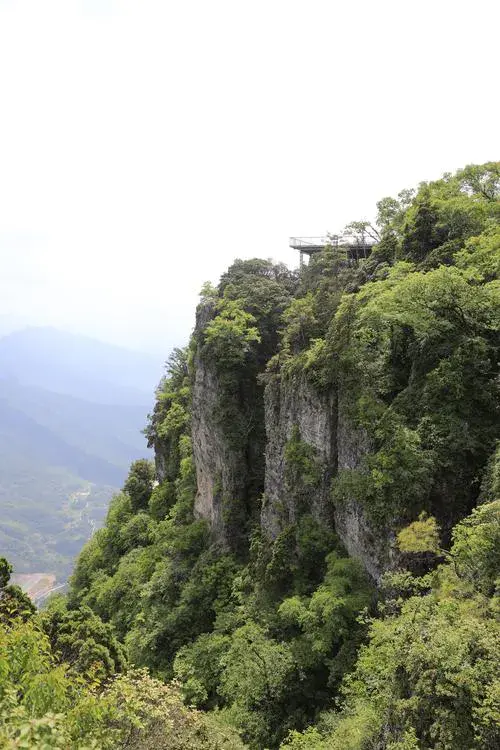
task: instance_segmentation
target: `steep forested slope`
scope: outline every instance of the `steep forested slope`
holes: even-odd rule
[[[122,492],[112,500],[106,523],[80,553],[68,599],[51,604],[44,624],[55,648],[63,626],[66,645],[78,642],[76,622],[88,615],[119,638],[129,659],[163,679],[178,678],[185,700],[237,729],[246,744],[254,749],[283,747],[346,750],[494,750],[500,741],[498,583],[500,571],[498,346],[499,342],[500,164],[492,163],[464,170],[379,202],[376,226],[353,222],[361,244],[368,231],[379,239],[368,258],[351,263],[345,247],[328,247],[297,274],[265,260],[235,261],[216,288],[204,287],[191,344],[171,356],[146,434],[156,454],[156,471],[147,461],[134,461]]]
[[[177,687],[163,684],[147,675],[144,670],[130,670],[125,674],[126,663],[123,650],[109,626],[105,624],[88,609],[68,612],[61,598],[53,602],[50,615],[37,613],[29,600],[18,587],[9,583],[11,567],[4,558],[0,558],[0,747],[5,748],[26,748],[42,750],[112,750],[130,748],[145,750],[167,747],[171,750],[239,750],[244,747],[235,732],[211,718],[184,706]]]

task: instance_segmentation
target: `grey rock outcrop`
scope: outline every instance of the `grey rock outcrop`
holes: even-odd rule
[[[262,492],[263,478],[263,391],[252,372],[247,378],[245,371],[234,374],[229,378],[223,376],[213,359],[203,356],[203,346],[199,343],[195,353],[194,366],[195,371],[192,395],[192,441],[197,480],[197,492],[195,500],[195,515],[208,521],[216,541],[239,552],[245,543],[247,527],[253,504]],[[196,330],[200,334],[213,315],[215,309],[209,305],[199,305]]]
[[[296,427],[301,440],[314,449],[320,475],[319,483],[310,494],[310,513],[319,522],[331,525],[333,521],[329,491],[331,479],[336,469],[336,446],[337,420],[336,393],[318,394],[307,381],[305,376],[288,381],[273,380],[267,384],[265,394],[266,452],[264,500],[261,517],[262,527],[267,534],[274,538],[285,526],[295,522],[298,514],[297,499],[292,489],[285,486],[285,446],[292,436],[293,431]]]
[[[371,577],[378,581],[388,562],[389,548],[387,535],[381,536],[380,530],[374,530],[367,517],[366,512],[356,498],[352,497],[336,502],[334,508],[335,529],[350,556],[360,559],[364,567]],[[369,441],[365,431],[353,425],[353,420],[349,413],[349,404],[346,385],[340,385],[338,403],[337,458],[338,471],[360,468],[364,457],[369,450]]]
[[[192,439],[197,478],[196,515],[207,520],[217,541],[236,550],[245,536],[248,523],[262,491],[261,526],[266,536],[272,540],[307,511],[319,522],[335,530],[350,556],[359,558],[372,579],[378,580],[390,563],[391,537],[372,527],[365,510],[355,497],[332,501],[331,482],[338,471],[361,468],[369,446],[367,434],[355,425],[349,413],[348,386],[342,385],[319,392],[303,374],[286,379],[275,376],[269,379],[262,398],[262,389],[254,383],[248,390],[244,371],[236,386],[229,387],[212,359],[203,356],[202,346],[198,345],[195,355],[195,371],[192,396]],[[295,433],[311,454],[317,477],[310,485],[291,482],[286,458],[287,445]],[[197,318],[197,331],[201,332],[215,312],[208,304],[199,307]],[[233,421],[221,420],[221,405],[233,415]],[[262,428],[261,421],[265,421],[265,442]],[[233,431],[234,425],[238,427],[236,440]],[[250,425],[248,433],[240,426]],[[262,471],[265,457],[265,477]]]
[[[382,538],[379,531],[372,528],[365,511],[355,497],[333,503],[331,495],[331,481],[339,470],[359,468],[369,448],[368,439],[364,431],[354,426],[349,414],[347,397],[341,388],[319,393],[303,376],[289,380],[274,380],[267,384],[265,397],[267,442],[266,453],[265,491],[261,519],[264,532],[273,539],[288,525],[297,521],[298,509],[293,487],[287,486],[285,453],[287,443],[296,427],[301,440],[314,449],[320,473],[319,484],[310,491],[308,512],[319,522],[333,527],[349,554],[359,559],[371,577],[378,581],[388,562],[389,549],[387,536]]]

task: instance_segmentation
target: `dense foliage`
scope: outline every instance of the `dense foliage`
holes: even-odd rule
[[[287,748],[319,750],[362,750],[366,748],[388,748],[395,750],[466,748],[472,750],[492,750],[497,747],[500,737],[500,684],[498,676],[500,657],[499,598],[496,589],[500,567],[500,501],[478,507],[471,516],[454,529],[454,542],[445,562],[434,573],[415,578],[408,573],[386,575],[383,592],[385,596],[378,618],[372,620],[367,644],[361,648],[355,670],[345,679],[342,690],[343,707],[340,713],[324,715],[317,726],[302,734],[292,733],[285,744]]]
[[[129,670],[127,674],[118,674],[125,665],[121,648],[107,625],[88,609],[68,611],[63,601],[54,601],[49,612],[39,616],[17,588],[9,585],[9,564],[0,557],[0,747],[5,748],[26,748],[32,750],[113,750],[117,748],[154,749],[162,747],[201,750],[234,750],[243,747],[236,734],[213,720],[184,707],[178,688],[153,679],[143,670]]]
[[[498,584],[500,572],[498,359],[500,232],[500,164],[474,166],[379,202],[376,226],[360,220],[351,224],[363,253],[341,246],[318,253],[298,275],[268,261],[236,261],[216,287],[204,287],[195,332],[187,350],[176,350],[169,359],[146,434],[156,453],[156,467],[144,459],[133,463],[123,489],[111,502],[105,526],[86,544],[78,560],[67,599],[55,598],[41,618],[21,613],[3,627],[7,638],[38,628],[54,705],[64,718],[54,725],[75,743],[92,726],[99,744],[102,726],[131,730],[135,747],[145,747],[133,732],[140,731],[159,747],[238,747],[232,733],[224,740],[222,726],[235,728],[244,743],[255,750],[282,746],[301,750],[493,750],[500,743]],[[296,423],[287,434],[281,458],[285,498],[294,510],[273,534],[260,519],[264,481],[265,418],[264,391],[278,384],[303,389],[337,405],[364,447],[358,461],[325,468],[318,450],[307,442]],[[209,416],[216,446],[226,460],[212,490],[223,511],[217,529],[197,509],[196,431],[192,429],[197,376],[216,391]],[[342,546],[330,512],[317,516],[314,499],[327,483],[331,509],[354,502],[376,545],[386,546],[385,576],[374,582]],[[5,673],[20,723],[29,715],[46,723],[47,701],[36,708],[9,684],[9,667]],[[128,694],[136,718],[109,719],[109,700],[121,710]],[[171,706],[173,725],[161,718],[165,702]],[[130,670],[126,663],[149,669],[154,678]],[[98,701],[103,719],[84,718],[95,710],[93,701]],[[368,236],[377,240],[370,254],[362,240]],[[187,703],[204,714],[182,708],[177,689]],[[145,728],[137,730],[150,706],[154,707]],[[167,733],[184,726],[177,740]],[[199,724],[210,739],[200,741]],[[72,687],[58,688],[63,677]]]
[[[303,370],[318,387],[338,387],[354,419],[372,444],[360,467],[340,473],[332,488],[337,501],[354,494],[374,520],[384,527],[411,520],[420,509],[438,515],[446,531],[475,504],[481,475],[498,435],[498,396],[497,363],[500,323],[499,286],[500,211],[498,163],[468,168],[434,183],[422,184],[410,202],[407,192],[397,202],[386,198],[378,204],[380,241],[369,258],[353,268],[341,260],[341,251],[332,250],[313,260],[303,277],[301,294],[285,313],[284,345],[278,356],[285,374]]]

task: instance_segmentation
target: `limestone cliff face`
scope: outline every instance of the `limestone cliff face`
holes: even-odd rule
[[[360,559],[367,572],[377,581],[390,563],[391,536],[372,529],[365,511],[354,497],[333,503],[331,489],[332,480],[339,470],[359,468],[369,447],[365,433],[354,425],[349,413],[347,387],[342,385],[320,392],[302,375],[287,379],[276,376],[268,381],[263,394],[256,375],[250,377],[243,369],[233,382],[223,377],[213,359],[203,356],[203,347],[199,342],[194,359],[195,369],[192,396],[192,439],[197,478],[196,515],[207,520],[217,541],[236,550],[244,544],[249,521],[254,520],[259,498],[262,494],[261,524],[264,532],[272,540],[305,513],[311,514],[318,522],[334,528],[349,554]],[[309,468],[306,472],[294,471],[287,456],[288,447],[293,440],[298,440]],[[196,330],[201,333],[214,313],[214,307],[206,303],[198,309]]]
[[[223,473],[227,474],[229,457],[225,455],[223,437],[215,427],[213,418],[217,404],[217,379],[213,369],[200,362],[197,356],[192,402],[192,434],[193,448],[197,477],[197,493],[195,501],[195,511],[196,515],[209,521],[217,534],[222,527],[221,508],[221,501],[222,479]]]
[[[286,447],[296,429],[302,442],[314,449],[314,459],[317,463],[318,480],[309,490],[307,498],[310,512],[316,520],[329,525],[333,523],[332,507],[329,496],[331,478],[336,469],[337,417],[336,394],[319,395],[303,376],[289,381],[274,380],[266,385],[265,398],[266,447],[265,462],[265,488],[261,519],[263,529],[274,538],[283,528],[296,521],[300,511],[296,488],[287,482]]]
[[[299,512],[296,488],[287,481],[286,446],[296,428],[301,441],[314,449],[314,455],[318,468],[318,482],[309,489],[307,511],[317,520],[334,528],[350,555],[359,558],[370,576],[377,581],[388,562],[389,549],[388,540],[372,529],[364,511],[354,497],[334,504],[331,495],[331,482],[338,470],[358,468],[368,449],[367,436],[354,426],[349,416],[348,401],[341,388],[319,393],[303,376],[292,380],[272,381],[267,385],[265,397],[267,442],[266,451],[265,492],[261,518],[262,526],[266,534],[274,538],[288,525],[296,520]]]
[[[199,517],[208,520],[216,539],[226,544],[230,542],[231,531],[228,527],[232,523],[229,517],[236,508],[245,506],[247,469],[245,452],[232,444],[217,416],[220,406],[220,400],[225,394],[213,365],[204,361],[198,354],[194,362],[196,366],[192,401],[192,433],[193,449],[197,478],[197,493],[195,501],[195,514]]]
[[[195,513],[198,517],[206,519],[217,536],[223,536],[222,501],[223,490],[233,489],[227,486],[237,457],[232,457],[226,449],[224,436],[216,420],[218,400],[221,396],[220,389],[214,363],[203,359],[198,345],[194,360],[194,379],[192,395],[192,440],[197,479],[197,493],[195,501]],[[202,331],[214,314],[214,306],[207,303],[198,307],[195,332]]]
[[[169,479],[168,464],[168,457],[170,453],[169,446],[164,443],[166,442],[157,440],[154,444],[154,451],[156,475],[158,482],[162,483]]]
[[[388,565],[390,560],[393,538],[389,533],[381,534],[380,529],[374,530],[367,518],[367,514],[358,501],[354,497],[335,503],[334,511],[335,529],[350,556],[360,559],[365,569],[374,580],[378,581],[381,575]],[[363,458],[369,450],[369,442],[365,431],[355,427],[349,413],[349,403],[346,385],[341,383],[339,387],[338,405],[337,452],[337,466],[339,470],[359,468]]]
[[[192,440],[197,479],[197,493],[195,501],[195,515],[209,521],[215,540],[240,552],[244,540],[249,519],[257,496],[261,494],[263,481],[263,417],[262,388],[254,378],[245,379],[244,371],[237,377],[228,379],[221,375],[216,362],[203,355],[203,347],[199,342],[194,359],[194,379],[192,395]],[[196,331],[200,334],[214,313],[214,307],[206,304],[198,308]]]

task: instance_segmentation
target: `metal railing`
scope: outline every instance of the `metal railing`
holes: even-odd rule
[[[332,243],[328,237],[291,237],[289,241],[290,247],[297,249],[313,247],[324,247]]]
[[[288,245],[294,249],[305,251],[309,249],[317,249],[324,248],[328,246],[334,246],[343,245],[359,247],[371,247],[376,244],[374,239],[366,235],[352,234],[345,233],[340,235],[332,235],[320,237],[291,237]]]

